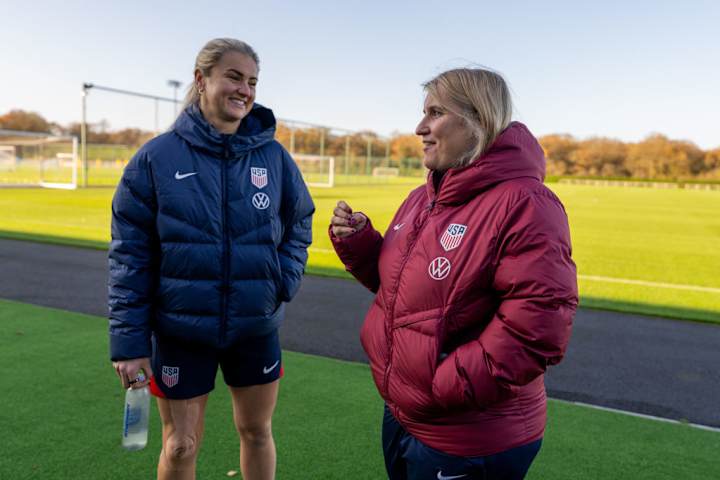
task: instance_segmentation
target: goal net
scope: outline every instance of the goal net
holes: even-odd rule
[[[73,189],[77,187],[78,163],[78,143],[77,138],[70,136],[60,136],[42,133],[6,130],[0,130],[0,186],[37,186],[49,188]]]
[[[308,186],[317,187],[332,188],[335,183],[335,158],[331,156],[327,156],[300,154],[292,154],[292,155],[305,181]]]

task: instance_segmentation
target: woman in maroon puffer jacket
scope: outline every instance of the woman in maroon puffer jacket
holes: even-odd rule
[[[444,72],[426,84],[424,115],[416,130],[424,145],[424,164],[430,171],[426,184],[413,191],[400,207],[383,238],[367,218],[341,201],[335,209],[330,228],[331,241],[348,271],[377,295],[368,312],[360,336],[368,356],[374,381],[386,404],[383,428],[383,449],[390,479],[523,478],[540,446],[546,421],[546,397],[543,379],[546,368],[561,361],[566,349],[578,300],[575,264],[572,260],[567,216],[559,199],[543,184],[545,161],[541,146],[523,124],[510,121],[512,107],[508,88],[500,75],[484,69],[461,69]]]

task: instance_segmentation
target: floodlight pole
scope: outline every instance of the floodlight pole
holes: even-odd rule
[[[88,187],[88,174],[87,151],[87,101],[86,99],[89,92],[93,85],[89,83],[84,83],[81,94],[82,98],[82,110],[81,133],[81,151],[82,173],[82,187]]]
[[[346,133],[345,138],[345,173],[346,177],[349,173],[350,155],[350,135]]]
[[[371,163],[372,141],[370,136],[367,136],[367,150],[366,155],[367,153],[366,168],[366,174],[369,174],[371,170]]]
[[[325,128],[321,128],[320,131],[320,157],[324,156],[325,144]]]
[[[155,119],[154,132],[156,136],[159,135],[159,104],[158,99],[155,99],[154,103],[155,111]]]
[[[177,92],[178,88],[183,84],[181,82],[176,80],[171,79],[167,81],[168,86],[169,86],[174,89],[174,97],[173,95],[174,103],[174,116],[177,117]]]

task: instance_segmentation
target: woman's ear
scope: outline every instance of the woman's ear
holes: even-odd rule
[[[196,87],[198,93],[202,93],[204,91],[205,87],[205,80],[203,75],[200,69],[196,69],[194,73],[194,79]]]

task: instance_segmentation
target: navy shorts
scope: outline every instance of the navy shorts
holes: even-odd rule
[[[389,480],[435,480],[439,479],[486,480],[520,480],[524,478],[531,464],[541,447],[541,439],[525,445],[492,455],[479,457],[465,457],[453,456],[428,447],[412,436],[400,425],[387,407],[385,407],[382,430],[382,440],[386,469]]]
[[[177,339],[153,335],[153,347],[152,364],[153,376],[150,386],[152,394],[162,398],[177,399],[188,399],[206,394],[214,389],[218,366],[220,366],[226,384],[232,387],[241,387],[271,383],[282,376],[281,353],[278,331],[276,330],[267,335],[246,338],[223,350],[182,341]]]

